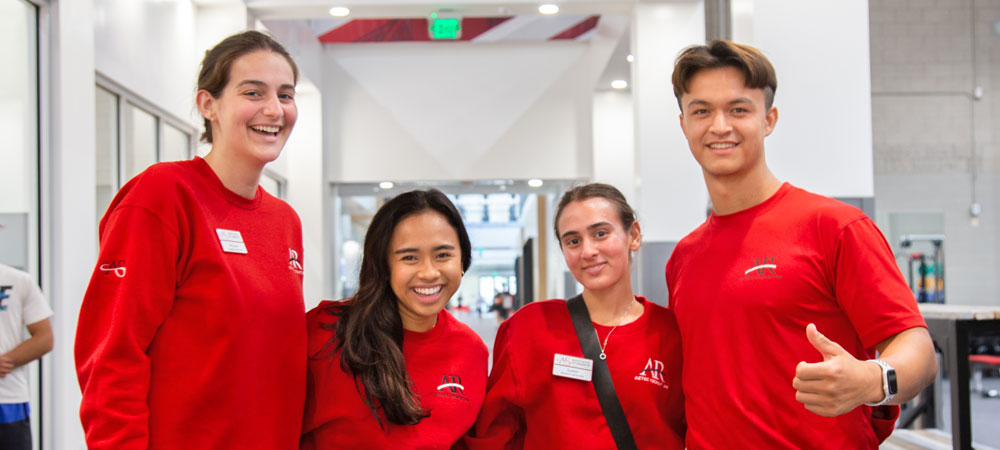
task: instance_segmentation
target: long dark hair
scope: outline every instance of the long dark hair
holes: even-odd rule
[[[388,260],[389,245],[396,226],[407,217],[421,212],[432,211],[441,214],[455,230],[459,240],[463,273],[471,265],[471,244],[460,214],[446,195],[436,189],[408,191],[385,203],[375,215],[366,233],[357,294],[347,303],[328,307],[327,312],[339,316],[339,321],[329,326],[336,331],[327,348],[341,350],[340,365],[343,370],[353,375],[356,387],[359,381],[364,388],[363,399],[383,429],[388,429],[376,411],[381,409],[390,423],[405,425],[416,424],[429,415],[416,398],[402,352],[403,328],[396,297],[390,286],[391,275]]]

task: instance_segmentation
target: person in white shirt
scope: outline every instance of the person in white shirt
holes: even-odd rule
[[[28,450],[32,449],[29,419],[29,385],[26,365],[50,351],[53,346],[53,334],[50,319],[53,313],[43,296],[38,286],[29,274],[0,263],[0,449],[11,450]],[[25,340],[25,327],[29,337]]]

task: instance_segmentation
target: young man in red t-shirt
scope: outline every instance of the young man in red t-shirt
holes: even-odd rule
[[[932,343],[913,297],[898,270],[888,245],[874,223],[858,209],[780,182],[765,165],[764,140],[775,127],[779,113],[772,103],[777,82],[772,65],[758,50],[723,40],[685,49],[677,59],[672,78],[681,111],[679,123],[702,170],[714,210],[707,221],[678,243],[665,269],[671,304],[680,328],[683,345],[683,383],[688,427],[688,448],[873,448],[891,432],[895,409],[865,406],[896,405],[912,398],[932,381],[937,369]]]

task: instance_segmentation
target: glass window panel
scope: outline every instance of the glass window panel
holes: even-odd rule
[[[0,46],[0,60],[5,62],[0,74],[0,123],[4,123],[3,143],[0,147],[0,225],[0,262],[29,272],[35,281],[39,280],[38,193],[39,143],[37,138],[39,129],[37,10],[31,3],[22,0],[0,1],[0,38],[5,45]],[[38,442],[41,406],[40,367],[36,361],[27,365],[30,392],[32,441]]]
[[[186,133],[171,125],[164,122],[161,131],[163,134],[163,146],[160,153],[160,161],[173,161],[186,160],[190,158],[190,136]]]
[[[118,96],[100,87],[96,87],[96,134],[96,216],[100,221],[119,187],[118,166],[119,145],[118,110]]]
[[[6,227],[0,229],[0,262],[37,274],[35,261],[37,246],[37,176],[38,136],[37,57],[35,8],[26,2],[19,0],[11,2],[0,2],[0,35],[6,44],[0,48],[0,60],[7,62],[0,72],[0,123],[4,124],[5,131],[0,151],[0,223]]]
[[[157,118],[151,114],[130,103],[126,103],[124,128],[125,134],[125,159],[124,163],[125,173],[125,180],[130,179],[151,165],[156,162],[158,137],[157,132]]]

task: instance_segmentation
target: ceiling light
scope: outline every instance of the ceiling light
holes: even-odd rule
[[[394,183],[390,181],[384,181],[380,183],[379,182],[379,187],[386,190],[391,189],[394,187]]]
[[[543,185],[543,181],[540,179],[530,179],[527,184],[531,187],[536,187],[534,188],[540,187]]]
[[[338,7],[333,7],[329,9],[329,15],[336,17],[344,17],[349,16],[350,12],[349,8],[345,7],[337,6]]]
[[[632,54],[628,54],[626,57],[627,62],[631,63],[634,62],[634,57]]]
[[[539,6],[538,10],[541,14],[550,15],[555,14],[559,12],[559,7],[554,4],[543,4]]]
[[[627,80],[617,79],[611,82],[611,87],[615,89],[625,89],[628,85]]]

